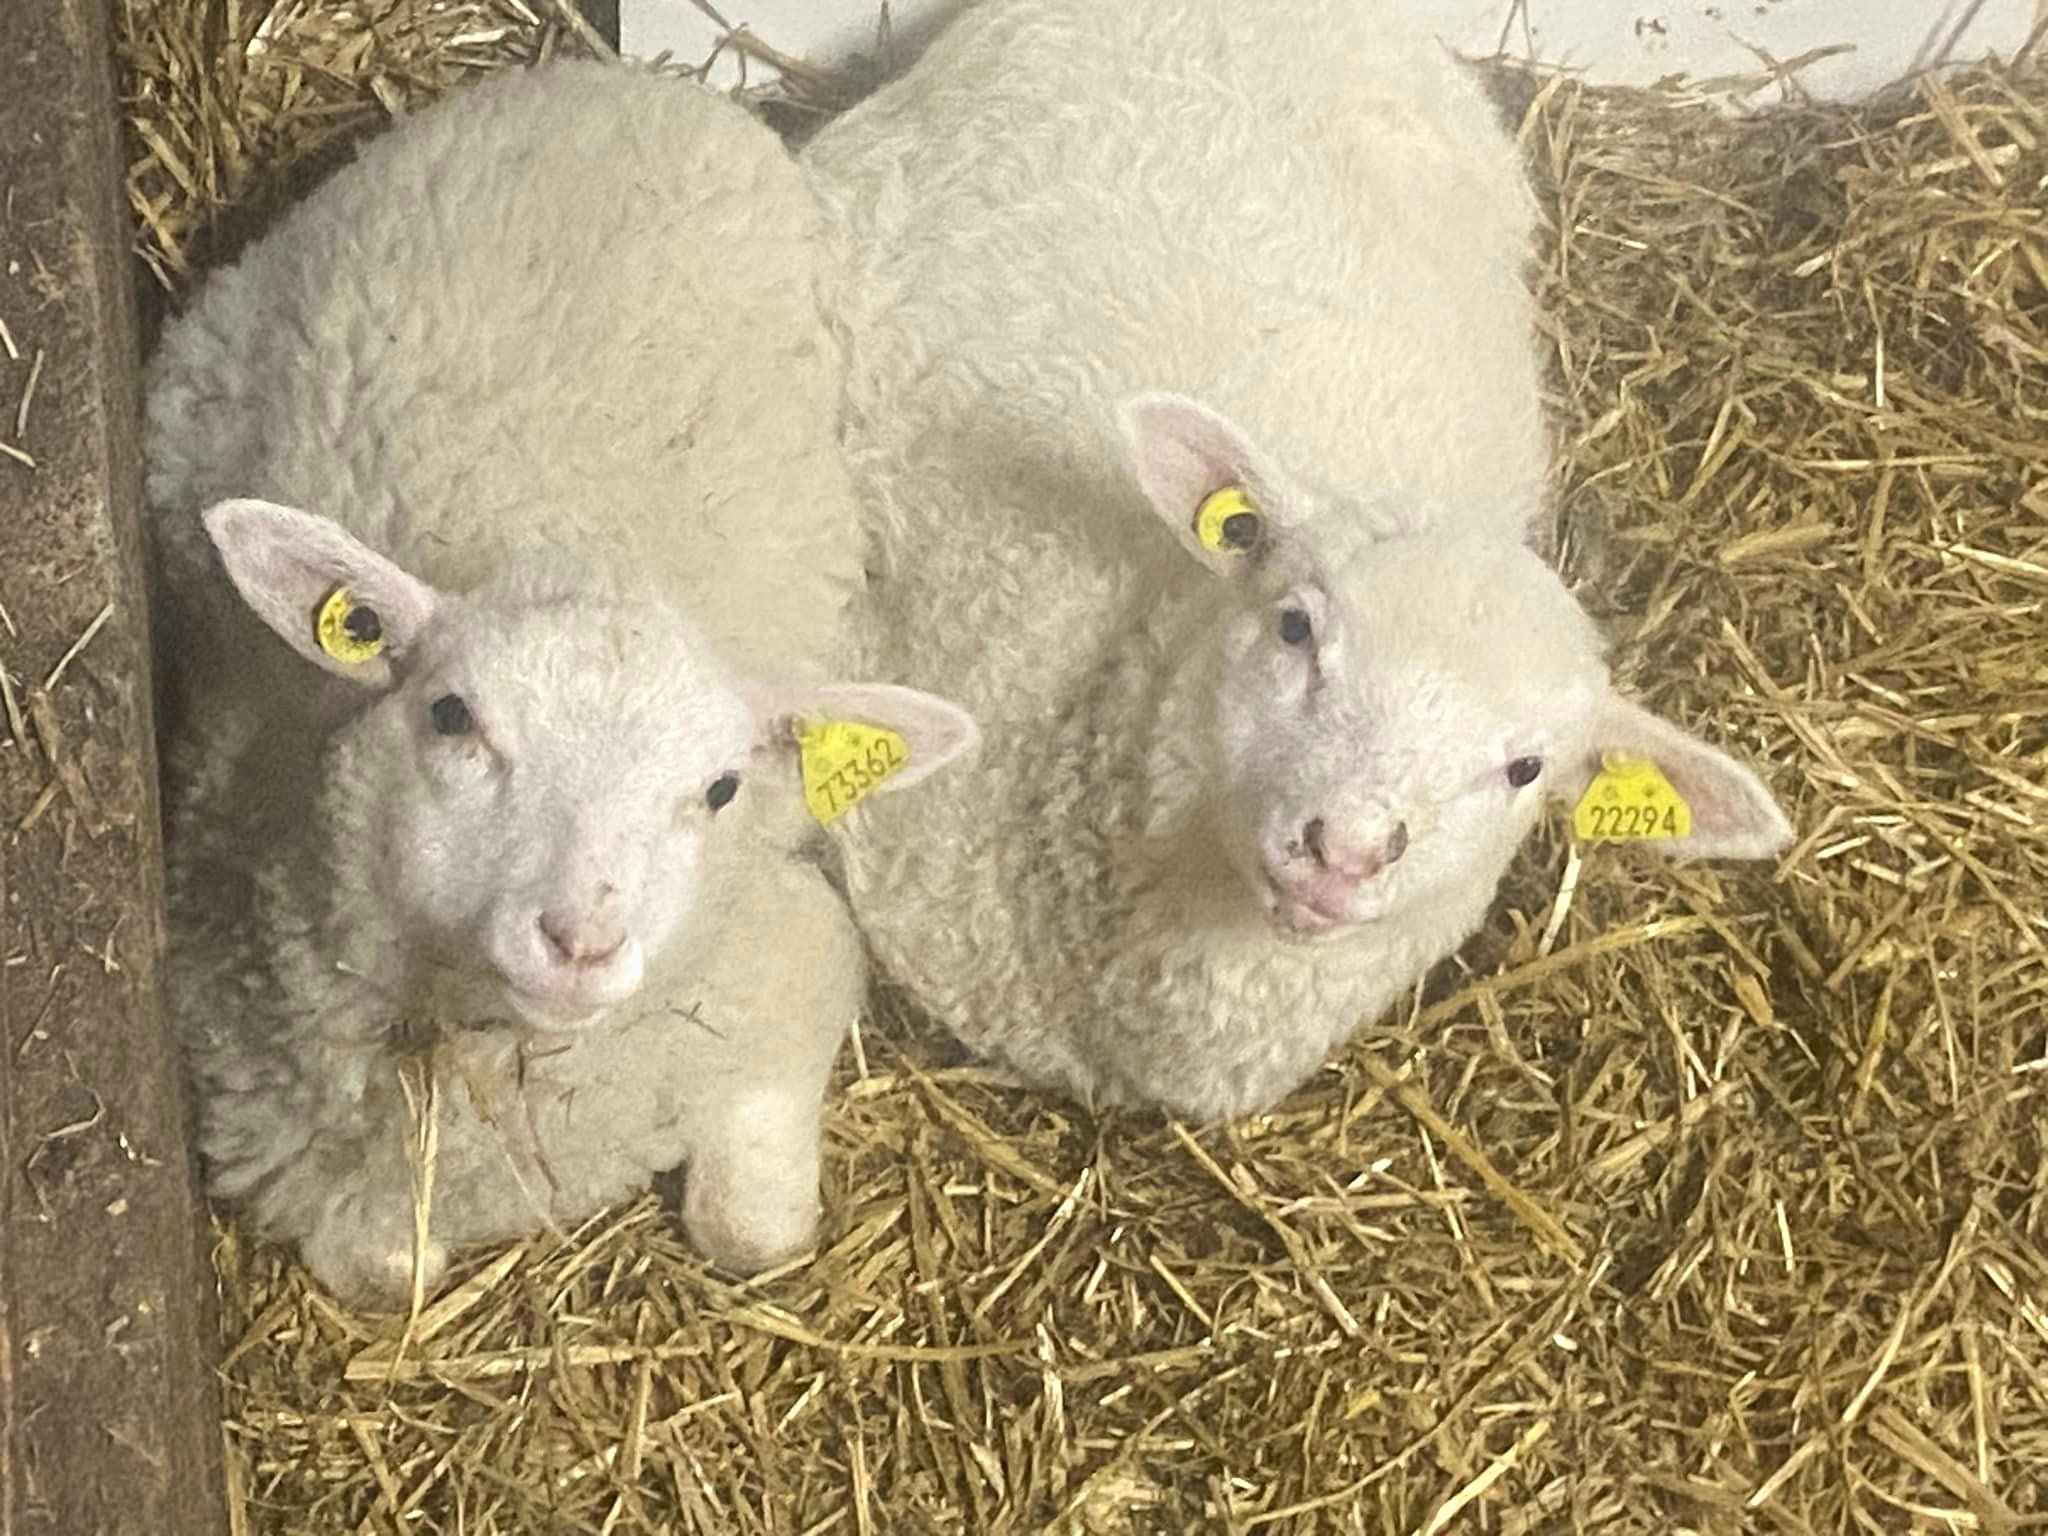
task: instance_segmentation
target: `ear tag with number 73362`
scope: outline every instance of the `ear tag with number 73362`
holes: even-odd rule
[[[1590,842],[1624,842],[1680,839],[1691,835],[1690,806],[1652,761],[1609,753],[1573,812],[1573,831],[1579,839]]]
[[[909,764],[910,751],[903,737],[892,730],[848,721],[799,721],[793,730],[800,749],[802,787],[806,804],[821,826],[831,823]]]

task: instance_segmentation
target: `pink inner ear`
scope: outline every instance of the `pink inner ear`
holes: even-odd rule
[[[233,585],[252,611],[304,658],[325,669],[364,683],[380,684],[389,673],[384,658],[346,666],[327,656],[318,643],[316,623],[319,606],[336,587],[343,587],[376,611],[389,656],[402,651],[429,624],[437,598],[435,591],[322,516],[259,501],[239,500],[216,504],[202,515]]]
[[[1736,758],[1629,702],[1610,695],[1599,726],[1603,747],[1650,759],[1686,800],[1692,812],[1692,857],[1768,858],[1791,841],[1792,828],[1763,782]]]
[[[1652,759],[1690,807],[1695,834],[1719,835],[1736,821],[1742,809],[1741,798],[1730,794],[1726,780],[1710,772],[1700,773],[1688,754],[1665,752]]]
[[[1185,439],[1161,439],[1156,442],[1152,472],[1157,478],[1184,489],[1179,499],[1193,507],[1209,495],[1241,478],[1241,474],[1234,464],[1212,452],[1204,451],[1203,444]]]
[[[1175,397],[1151,396],[1133,402],[1124,413],[1134,471],[1143,490],[1159,513],[1170,520],[1190,517],[1203,500],[1218,489],[1253,478],[1250,450],[1241,435],[1225,420],[1193,402]]]

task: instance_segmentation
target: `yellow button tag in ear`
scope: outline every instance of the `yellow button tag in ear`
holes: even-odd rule
[[[1691,835],[1690,807],[1683,797],[1651,761],[1610,753],[1573,812],[1573,831],[1579,839],[1590,842],[1614,842],[1679,839]]]
[[[380,617],[374,608],[355,601],[346,588],[336,588],[322,603],[317,613],[315,626],[318,643],[324,653],[345,664],[359,664],[377,656],[386,648]]]
[[[821,825],[831,823],[905,767],[911,758],[905,738],[887,729],[846,721],[798,722],[793,730],[800,749],[803,794],[808,808]]]
[[[1199,545],[1212,553],[1235,554],[1246,552],[1256,544],[1262,530],[1262,520],[1243,487],[1232,485],[1214,492],[1201,502],[1196,512],[1193,526]]]

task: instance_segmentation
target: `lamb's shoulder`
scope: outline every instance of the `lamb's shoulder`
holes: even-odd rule
[[[652,1169],[683,1160],[676,1085],[669,1075],[650,1071],[619,1084],[591,1072],[590,1059],[603,1042],[579,1035],[530,1035],[497,1029],[452,1034],[435,1043],[431,1060],[437,1090],[435,1232],[443,1242],[459,1246],[516,1238],[551,1224],[567,1228],[643,1186]],[[664,1130],[670,1135],[666,1163],[653,1162]]]
[[[1085,1026],[1086,1053],[1100,1077],[1099,1097],[1110,1102],[1160,1106],[1168,1113],[1199,1124],[1225,1120],[1271,1104],[1307,1078],[1323,1060],[1331,1005],[1348,1006],[1351,998],[1333,999],[1312,973],[1300,967],[1231,968],[1184,947],[1178,952],[1122,956]]]
[[[956,923],[1009,921],[1005,892],[1039,863],[1064,864],[1063,841],[1082,838],[1120,788],[1104,776],[1097,759],[1120,750],[1132,727],[1101,707],[1113,688],[1135,700],[1145,690],[1143,667],[1118,662],[1115,649],[1132,613],[1157,600],[1142,566],[1091,534],[1072,499],[1054,496],[1042,480],[1020,481],[968,468],[971,456],[961,455],[958,474],[942,480],[868,467],[879,519],[877,568],[856,608],[862,670],[939,691],[975,716],[982,741],[973,767],[920,785],[915,796],[872,801],[855,826],[847,855],[857,898],[891,910],[919,904],[927,917],[957,911]]]
[[[326,1013],[346,984],[316,952],[308,903],[319,894],[327,866],[305,848],[305,807],[317,781],[318,689],[299,686],[264,698],[267,670],[258,666],[245,675],[232,675],[197,697],[166,755],[166,887],[174,1013],[204,1059],[238,1048],[275,1056]]]
[[[231,1200],[258,1193],[317,1143],[343,1144],[380,1116],[375,1102],[388,1086],[397,1060],[392,1017],[367,984],[326,960],[308,932],[273,910],[243,911],[227,917],[205,916],[188,902],[172,906],[167,978],[171,1007],[193,1075],[205,1092],[200,1142],[215,1195]]]

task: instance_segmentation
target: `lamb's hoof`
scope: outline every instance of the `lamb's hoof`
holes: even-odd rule
[[[721,1192],[702,1191],[694,1178],[686,1188],[682,1216],[685,1234],[694,1249],[716,1267],[732,1274],[749,1276],[784,1265],[803,1256],[814,1246],[819,1226],[822,1207],[814,1194],[807,1202],[776,1203],[757,1191],[748,1199],[717,1198]]]
[[[301,1256],[315,1279],[350,1310],[368,1313],[401,1311],[410,1307],[414,1291],[415,1255],[411,1241],[393,1248],[337,1250],[338,1245],[316,1239],[305,1244]],[[430,1239],[418,1265],[422,1299],[430,1298],[445,1275],[449,1259],[445,1245]]]

